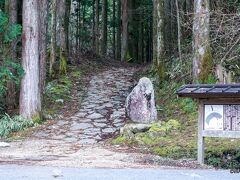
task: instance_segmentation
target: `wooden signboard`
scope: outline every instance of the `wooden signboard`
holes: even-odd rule
[[[240,84],[188,84],[190,85],[185,85],[178,90],[177,93],[179,97],[188,97],[199,100],[199,109],[198,132],[198,162],[202,164],[204,163],[204,137],[213,137],[236,138],[240,138]]]
[[[231,103],[231,99],[226,99],[225,103],[220,104],[217,100],[215,101],[200,101],[199,114],[199,120],[198,141],[198,162],[202,164],[204,163],[204,138],[207,137],[214,137],[235,138],[240,138],[240,104],[235,103]]]
[[[229,104],[231,105],[204,105],[204,130],[215,130],[234,131],[240,131],[240,105],[233,105]]]

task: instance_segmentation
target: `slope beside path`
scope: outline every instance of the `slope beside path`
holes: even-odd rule
[[[64,166],[75,167],[109,167],[113,168],[132,167],[150,167],[145,162],[149,155],[139,153],[131,152],[123,147],[114,148],[110,145],[104,144],[105,140],[115,135],[126,122],[125,109],[124,110],[126,96],[129,92],[130,88],[133,84],[133,75],[136,70],[135,68],[120,67],[120,68],[112,67],[93,76],[92,76],[88,87],[86,96],[81,105],[81,107],[78,112],[69,118],[62,118],[64,119],[54,121],[50,126],[45,125],[30,137],[24,140],[11,142],[9,147],[0,149],[0,162],[4,163],[19,164],[42,165]]]

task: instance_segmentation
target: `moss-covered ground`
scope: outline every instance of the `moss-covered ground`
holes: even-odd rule
[[[136,147],[142,151],[149,152],[164,157],[176,159],[180,159],[184,158],[193,159],[197,159],[197,121],[198,117],[197,110],[198,105],[197,102],[187,98],[186,99],[178,98],[175,91],[182,85],[184,84],[184,81],[177,83],[173,81],[168,81],[166,82],[160,84],[162,85],[155,84],[156,99],[158,112],[158,122],[153,124],[149,131],[135,134],[134,137],[129,138],[124,135],[118,137],[112,140],[112,144],[122,144]],[[234,139],[212,138],[206,138],[205,158],[206,164],[219,168],[240,168],[240,140]],[[143,75],[151,77],[148,73]]]

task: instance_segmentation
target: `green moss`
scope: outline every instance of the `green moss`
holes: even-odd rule
[[[151,127],[149,131],[152,132],[157,132],[162,131],[162,128],[160,123],[153,123],[151,126]]]
[[[153,150],[154,153],[160,156],[165,157],[176,159],[185,158],[195,158],[196,156],[196,149],[194,148],[185,148],[177,144],[173,145],[163,146],[155,147]]]
[[[151,127],[149,131],[150,132],[165,132],[167,133],[173,130],[175,130],[180,129],[181,125],[180,125],[179,121],[172,119],[171,119],[166,122],[162,122],[161,124],[159,123],[154,123]]]
[[[168,155],[168,152],[166,148],[159,147],[155,147],[153,150],[154,153],[160,156],[165,157]]]
[[[71,76],[75,78],[80,78],[82,73],[80,72],[82,71],[75,71],[71,73]]]
[[[213,78],[213,69],[214,65],[213,58],[211,52],[210,47],[208,47],[204,56],[202,62],[200,70],[199,79],[201,83],[211,83],[213,82],[208,82],[209,80],[211,81],[215,78]]]
[[[112,140],[111,143],[115,145],[118,144],[122,144],[127,142],[127,139],[123,136],[118,136],[118,137]]]
[[[157,72],[160,83],[161,85],[163,81],[166,80],[166,68],[164,62],[163,64],[164,60],[163,57],[160,61],[160,62],[157,67]]]
[[[118,136],[118,137],[112,140],[111,143],[112,144],[116,145],[119,144],[125,144],[129,145],[136,144],[136,139],[128,138],[124,136]]]
[[[62,74],[66,74],[67,72],[67,62],[66,58],[61,51],[60,56],[60,62],[59,73]]]
[[[132,56],[131,56],[129,51],[127,51],[124,57],[127,62],[129,62],[133,60]]]
[[[73,82],[71,81],[70,77],[66,76],[61,76],[59,79],[55,80],[52,81],[47,84],[46,89],[46,98],[55,102],[61,102],[70,98],[70,96],[71,90],[73,86]]]
[[[41,124],[43,122],[42,119],[43,121],[41,114],[40,113],[36,113],[36,114],[32,116],[32,121],[35,123]]]

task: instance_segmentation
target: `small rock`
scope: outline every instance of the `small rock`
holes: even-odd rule
[[[55,169],[51,172],[53,172],[53,177],[55,178],[59,177],[63,177],[62,172],[60,169]]]
[[[81,118],[85,117],[87,113],[81,112],[80,112],[76,114],[76,116]]]
[[[95,139],[81,139],[79,142],[82,144],[93,144],[97,142]]]
[[[106,133],[112,133],[116,131],[116,129],[112,128],[106,128],[101,130],[103,131],[101,132]]]
[[[10,147],[10,144],[9,143],[1,142],[0,143],[0,147]]]
[[[73,131],[83,129],[87,129],[93,127],[90,123],[76,123],[76,122],[72,124],[71,129]]]
[[[148,131],[151,127],[151,125],[149,124],[126,124],[125,126],[120,129],[120,134],[122,135],[126,135],[131,137],[132,135],[140,132],[144,132]]]
[[[57,123],[58,126],[63,126],[67,124],[68,122],[64,120],[59,120]]]
[[[78,141],[78,139],[73,137],[70,137],[66,138],[63,140],[69,143],[74,143]]]
[[[102,127],[108,126],[104,123],[102,123],[94,122],[93,124],[97,127],[104,128]]]
[[[104,116],[98,113],[94,113],[88,116],[87,117],[87,118],[92,119],[99,119],[104,117]]]

